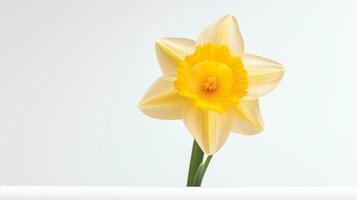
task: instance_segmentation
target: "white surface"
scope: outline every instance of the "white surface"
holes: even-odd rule
[[[236,15],[239,20],[247,51],[272,58],[284,64],[286,69],[286,75],[280,86],[271,94],[261,99],[262,109],[266,127],[263,134],[252,137],[232,135],[221,151],[214,156],[204,180],[204,186],[357,186],[357,139],[356,128],[357,98],[356,85],[357,61],[356,57],[357,37],[357,1],[313,1],[307,0],[287,1],[281,0],[261,1],[255,0],[237,1],[233,0],[221,1],[193,0],[119,1],[47,1],[43,0],[21,1],[1,0],[0,5],[0,185],[106,185],[129,186],[185,186],[192,140],[181,121],[163,121],[147,118],[137,108],[137,103],[151,83],[162,74],[155,59],[154,39],[167,36],[178,36],[196,38],[207,24],[228,13]]]
[[[70,199],[77,200],[107,200],[111,199],[130,200],[168,200],[166,199],[179,200],[197,200],[201,199],[208,200],[234,200],[238,199],[251,200],[338,200],[355,200],[357,197],[357,188],[349,187],[301,187],[281,187],[271,188],[267,187],[247,188],[183,188],[168,188],[149,187],[145,188],[131,187],[27,187],[0,187],[0,199],[13,200],[66,200]]]

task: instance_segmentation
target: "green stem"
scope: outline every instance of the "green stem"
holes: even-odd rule
[[[188,178],[187,182],[187,186],[201,186],[202,181],[205,173],[212,157],[212,155],[208,156],[204,162],[204,154],[203,152],[195,141],[194,141],[192,149],[190,165],[189,170]]]
[[[195,140],[193,143],[192,149],[191,158],[189,169],[189,172],[187,182],[187,186],[196,186],[194,185],[193,185],[196,174],[198,168],[202,162],[204,155],[203,151],[200,148],[196,142]]]

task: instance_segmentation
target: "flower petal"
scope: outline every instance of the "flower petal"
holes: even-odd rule
[[[230,133],[234,118],[234,114],[233,110],[228,111],[223,113],[219,113],[214,111],[208,110],[203,110],[194,105],[190,101],[184,106],[183,113],[183,118],[185,125],[200,147],[206,154],[211,155],[218,151],[223,145],[228,137],[229,133]]]
[[[237,56],[242,56],[244,52],[244,44],[242,36],[239,29],[239,26],[235,17],[231,15],[226,15],[210,25],[203,30],[200,35],[198,39],[197,43],[201,45],[210,42],[221,45],[227,45],[230,49],[233,54]]]
[[[181,38],[162,38],[162,39],[157,40],[155,45],[157,58],[158,61],[161,69],[164,74],[169,73],[176,73],[176,67],[179,61],[183,60],[187,54],[188,55],[189,55],[193,53],[195,49],[195,41],[189,39]]]
[[[176,78],[176,74],[166,74],[161,77],[153,83],[146,93],[142,99],[139,104],[139,109],[145,114],[151,117],[161,119],[182,119],[182,113],[183,107],[186,101],[186,99],[178,95],[173,86],[173,82]]]
[[[259,103],[257,99],[255,100],[243,100],[238,104],[234,106],[235,116],[235,120],[233,126],[232,131],[238,133],[245,135],[253,135],[263,131],[263,129],[264,125],[259,106]]]
[[[263,96],[270,92],[278,85],[282,78],[284,74],[284,70],[281,64],[269,59],[255,55],[249,54],[245,54],[243,57],[243,63],[247,70],[248,74],[248,95],[243,99],[255,99],[259,97]]]

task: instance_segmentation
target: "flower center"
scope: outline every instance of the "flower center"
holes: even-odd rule
[[[211,76],[207,78],[202,84],[203,89],[208,92],[213,91],[217,88],[217,81],[216,77],[212,76]]]
[[[174,81],[174,86],[178,93],[180,95],[192,100],[195,105],[205,110],[213,110],[219,112],[223,112],[227,111],[229,106],[233,105],[239,102],[240,99],[247,94],[247,73],[243,65],[240,57],[231,55],[228,47],[223,45],[217,45],[210,43],[208,43],[201,46],[197,46],[194,54],[188,56],[180,62],[177,68],[177,80]]]

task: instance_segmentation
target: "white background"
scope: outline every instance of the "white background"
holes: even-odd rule
[[[214,157],[205,177],[205,186],[357,186],[357,132],[355,127],[357,108],[356,76],[357,70],[356,51],[357,41],[357,4],[352,1],[236,1],[190,1],[186,0],[172,1],[25,1],[0,1],[0,185],[102,185],[125,186],[185,186],[192,140],[181,121],[164,121],[152,119],[142,114],[137,108],[137,104],[148,87],[161,73],[155,57],[154,44],[155,39],[167,36],[177,36],[195,38],[206,25],[226,14],[234,14],[238,19],[248,52],[275,59],[285,66],[286,74],[279,87],[271,94],[261,99],[261,105],[266,127],[262,134],[250,137],[232,134],[225,145]]]

